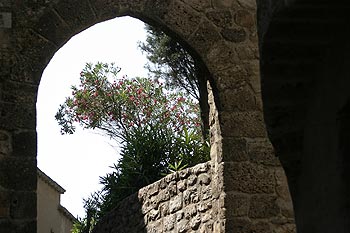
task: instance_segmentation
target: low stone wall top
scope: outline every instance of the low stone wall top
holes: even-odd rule
[[[211,162],[206,162],[181,171],[173,173],[154,183],[141,189],[135,194],[128,197],[123,201],[96,226],[93,233],[105,233],[110,232],[127,233],[148,232],[152,233],[167,232],[187,232],[196,231],[209,233],[213,231],[214,226],[214,222],[217,217],[219,208],[218,201],[212,194],[212,175]]]

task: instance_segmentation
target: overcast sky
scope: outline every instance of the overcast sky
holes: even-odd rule
[[[137,41],[145,41],[144,23],[138,20],[128,17],[122,17],[95,25],[70,39],[54,56],[44,71],[39,88],[37,107],[38,156],[38,167],[66,190],[65,194],[61,195],[61,204],[65,207],[75,216],[84,217],[83,203],[82,199],[88,197],[90,193],[99,189],[99,177],[110,171],[109,167],[118,160],[119,156],[116,146],[112,147],[109,139],[85,130],[79,130],[73,135],[61,135],[59,126],[55,120],[54,116],[59,106],[71,93],[70,86],[79,83],[79,74],[87,62],[113,62],[122,69],[120,75],[137,76],[147,76],[147,73],[143,67],[146,62],[146,58],[137,47]]]

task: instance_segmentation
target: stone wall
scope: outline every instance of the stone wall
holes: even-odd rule
[[[213,232],[215,223],[213,220],[218,213],[218,195],[213,193],[212,184],[212,175],[211,162],[207,162],[169,175],[154,183],[141,189],[135,194],[128,197],[98,224],[93,233],[126,232],[131,232],[135,233],[142,232],[156,233],[163,232],[188,232],[195,231],[208,233]]]

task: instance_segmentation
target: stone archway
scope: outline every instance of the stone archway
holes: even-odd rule
[[[77,33],[96,23],[112,18],[127,15],[138,18],[146,22],[160,27],[165,31],[181,40],[191,53],[202,60],[208,70],[210,84],[212,88],[210,106],[213,180],[212,191],[218,211],[212,218],[216,221],[214,232],[229,232],[240,229],[249,231],[258,230],[269,232],[273,230],[293,229],[293,216],[283,171],[274,156],[273,150],[268,140],[263,119],[260,91],[258,43],[256,28],[256,7],[254,1],[248,0],[231,1],[217,0],[138,0],[134,1],[86,0],[54,0],[52,1],[7,1],[0,4],[0,38],[2,42],[0,61],[1,66],[0,81],[1,94],[0,101],[0,228],[7,232],[36,232],[36,194],[36,154],[35,109],[36,95],[42,71],[54,53],[70,38]]]

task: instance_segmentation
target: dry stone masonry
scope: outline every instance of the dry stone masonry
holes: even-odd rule
[[[143,188],[137,193],[127,198],[99,223],[94,232],[102,233],[113,232],[150,232],[154,233],[165,232],[178,232],[182,233],[195,231],[200,232],[213,232],[216,224],[213,220],[218,213],[219,201],[212,191],[212,175],[211,162],[207,162],[185,170],[171,174],[156,182],[148,186]]]

